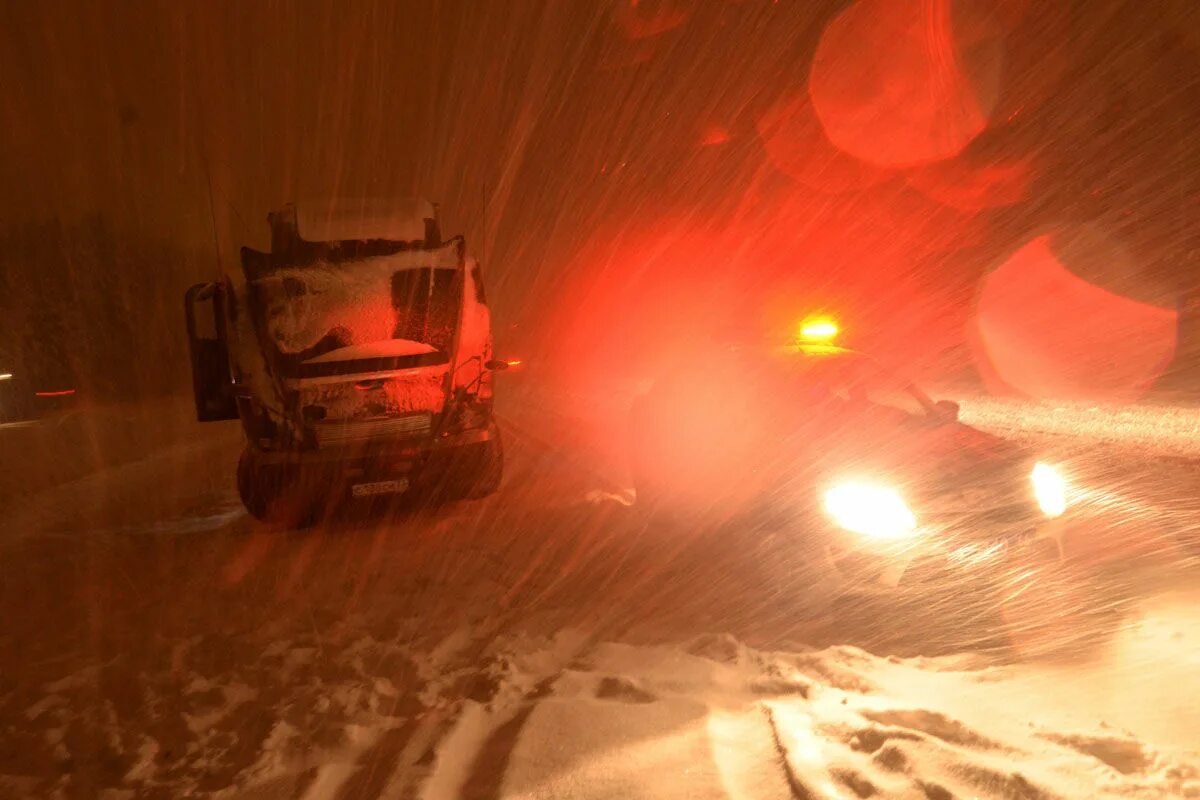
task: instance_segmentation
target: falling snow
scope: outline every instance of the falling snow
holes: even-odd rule
[[[1189,0],[1040,3],[1029,0],[700,0],[345,2],[6,4],[0,10],[0,319],[0,781],[0,798],[421,798],[1200,797],[1200,10]],[[647,513],[630,470],[630,404],[671,369],[708,370],[728,343],[776,348],[816,316],[836,323],[839,344],[868,352],[960,408],[959,420],[1057,469],[1069,508],[1053,550],[1001,561],[1001,550],[980,545],[933,581],[862,592],[834,582],[794,519],[752,513],[681,521]],[[252,520],[240,504],[233,475],[245,437],[238,422],[196,423],[181,298],[190,285],[225,277],[241,300],[263,298],[264,338],[243,313],[230,336],[252,375],[238,390],[272,397],[272,414],[320,404],[332,420],[439,412],[449,391],[484,384],[474,415],[489,413],[492,387],[506,465],[499,492],[474,501],[417,495],[331,502],[310,530]],[[295,202],[306,239],[396,239],[395,253],[244,273],[242,247],[269,253],[267,214]],[[475,361],[347,384],[277,385],[266,363],[281,354],[324,367],[342,357],[419,357],[441,352],[452,332]],[[434,340],[397,334],[395,273],[440,267],[463,274],[462,318]],[[709,443],[779,419],[717,408],[720,426],[695,426],[675,453],[686,464]],[[385,210],[414,195],[435,201],[443,237],[428,238],[426,203],[402,219]],[[677,422],[722,394],[719,386],[680,404]],[[497,357],[521,366],[490,376],[491,328]],[[313,492],[345,489],[336,475]],[[313,210],[340,197],[339,215]]]

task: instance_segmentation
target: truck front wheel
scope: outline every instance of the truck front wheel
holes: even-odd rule
[[[503,450],[498,427],[493,423],[489,429],[489,438],[480,444],[468,446],[470,452],[466,460],[463,491],[464,496],[471,499],[479,499],[492,494],[499,488],[503,473]]]
[[[483,441],[434,452],[423,466],[419,479],[422,494],[435,503],[465,499],[480,499],[493,493],[499,488],[503,472],[503,451],[497,426],[493,423],[488,430],[488,438]]]
[[[318,505],[306,488],[297,469],[289,464],[263,464],[251,448],[247,447],[240,456],[237,468],[237,486],[240,499],[251,516],[260,521],[277,523],[286,527],[308,527],[316,521]]]

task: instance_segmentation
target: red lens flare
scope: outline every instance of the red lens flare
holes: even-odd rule
[[[1088,269],[1087,254],[1077,254],[1070,268],[1049,234],[1040,236],[1020,248],[984,280],[974,319],[978,346],[976,356],[980,369],[993,390],[1016,392],[1038,399],[1125,400],[1135,399],[1158,378],[1175,353],[1178,320],[1176,311],[1126,297],[1087,281],[1076,272]],[[1116,261],[1123,257],[1113,245],[1089,251],[1091,260]]]
[[[905,175],[908,185],[941,204],[966,212],[972,212],[1019,203],[1029,197],[1033,176],[1032,166],[1028,160],[997,161],[976,165],[968,163],[964,157],[916,168]]]
[[[771,163],[777,169],[814,190],[833,194],[864,189],[886,180],[893,175],[892,171],[861,161],[837,148],[830,142],[813,110],[807,92],[799,92],[783,98],[765,112],[757,121],[757,129]]]
[[[1000,94],[1003,56],[1003,32],[985,3],[966,0],[860,0],[838,16],[823,33],[813,63],[809,87],[814,109],[833,145],[866,162],[885,167],[909,166],[954,157],[985,129]]]
[[[613,13],[613,21],[627,38],[637,40],[655,37],[679,27],[685,23],[689,17],[689,12],[665,2],[642,2],[638,0],[632,0],[626,4],[618,6]]]

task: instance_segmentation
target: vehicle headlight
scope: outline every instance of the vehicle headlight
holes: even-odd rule
[[[1036,500],[1042,512],[1047,516],[1053,518],[1061,516],[1066,511],[1066,481],[1056,467],[1040,462],[1035,465],[1030,476]]]
[[[878,539],[901,539],[913,536],[917,533],[917,520],[898,492],[885,486],[863,483],[841,483],[827,490],[824,495],[824,508],[835,523],[845,530]]]

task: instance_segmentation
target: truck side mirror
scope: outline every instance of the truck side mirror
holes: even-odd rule
[[[942,421],[947,422],[954,422],[958,421],[960,413],[960,406],[957,402],[950,400],[940,400],[935,403],[935,408],[938,412]]]

